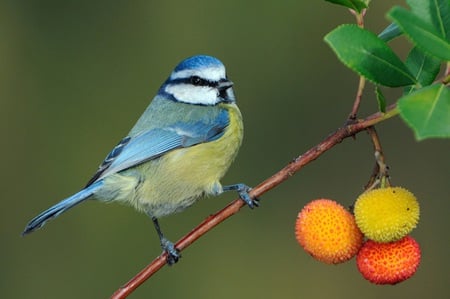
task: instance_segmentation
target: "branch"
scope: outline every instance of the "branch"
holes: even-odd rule
[[[362,120],[357,120],[353,123],[341,127],[331,134],[321,142],[307,151],[303,155],[299,156],[278,172],[258,185],[250,191],[251,198],[259,197],[288,179],[303,167],[316,159],[328,150],[338,144],[344,139],[352,136],[378,123],[397,115],[398,111],[395,104],[386,109],[386,113],[377,112]],[[180,239],[175,245],[178,250],[182,251],[210,230],[231,216],[237,213],[245,204],[242,200],[236,199],[217,213],[210,216],[189,233]],[[153,261],[126,284],[117,290],[112,296],[113,299],[125,298],[149,278],[166,264],[167,253],[164,252]]]

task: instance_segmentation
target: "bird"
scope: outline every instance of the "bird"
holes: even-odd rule
[[[42,227],[47,221],[88,200],[125,203],[146,214],[150,217],[156,230],[163,252],[167,252],[166,262],[170,265],[176,263],[181,255],[172,242],[165,237],[158,222],[158,218],[182,211],[196,202],[200,198],[219,195],[226,191],[236,191],[241,199],[251,208],[258,206],[259,200],[249,195],[250,187],[242,183],[222,186],[220,181],[237,155],[243,139],[243,118],[237,105],[233,89],[233,82],[228,79],[225,67],[219,59],[206,55],[196,55],[185,59],[176,66],[168,78],[161,86],[147,108],[129,132],[109,153],[83,189],[42,212],[31,220],[26,226],[22,235],[28,234]]]

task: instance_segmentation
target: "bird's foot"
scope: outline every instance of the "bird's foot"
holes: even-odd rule
[[[257,198],[251,198],[249,194],[250,189],[252,188],[244,184],[240,183],[240,184],[229,185],[223,187],[223,191],[237,191],[238,193],[240,198],[252,209],[259,206],[259,199]]]
[[[165,238],[162,238],[161,241],[161,246],[163,250],[163,251],[167,253],[167,257],[166,260],[168,265],[172,265],[178,262],[178,261],[181,257],[180,251],[176,249],[173,243]]]

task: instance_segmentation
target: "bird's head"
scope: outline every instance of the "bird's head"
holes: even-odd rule
[[[166,94],[173,100],[180,102],[197,105],[215,105],[223,102],[228,103],[235,102],[234,93],[232,87],[233,83],[227,78],[225,68],[221,61],[214,57],[202,55],[198,55],[185,59],[177,65],[172,73],[160,89],[160,93]]]

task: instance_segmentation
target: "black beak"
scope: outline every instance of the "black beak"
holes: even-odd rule
[[[231,90],[229,89],[233,86],[233,82],[230,81],[226,79],[219,81],[216,87],[218,89],[219,95],[223,100],[222,102],[229,103],[231,103],[235,101],[234,94],[232,88]]]
[[[219,82],[217,86],[218,90],[221,92],[222,92],[233,86],[233,82],[228,80],[222,80],[224,81],[219,81]]]

